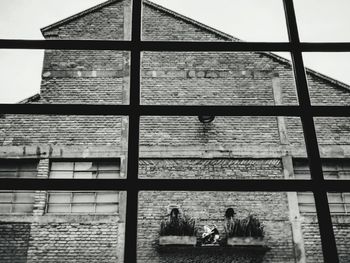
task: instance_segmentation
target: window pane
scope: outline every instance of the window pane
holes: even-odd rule
[[[34,201],[34,192],[15,192],[14,195],[14,202],[19,203],[33,203]]]
[[[139,174],[140,178],[181,179],[295,179],[293,171],[293,156],[307,156],[306,152],[300,118],[236,116],[215,116],[211,122],[206,123],[200,120],[200,116],[141,116],[140,121],[140,143]],[[288,145],[288,149],[282,145]]]
[[[110,162],[102,161],[104,162],[99,162],[99,170],[120,170],[120,162],[115,161],[111,162]]]
[[[315,117],[314,119],[317,138],[319,144],[320,154],[321,155],[323,164],[327,164],[328,163],[334,166],[334,170],[337,170],[337,179],[348,180],[350,179],[349,173],[350,169],[349,170],[350,159],[348,154],[350,143],[350,118],[346,117]],[[334,173],[332,177],[330,179],[334,178]]]
[[[0,213],[11,213],[11,209],[12,205],[10,204],[0,204]]]
[[[90,162],[75,162],[75,170],[78,171],[82,171],[80,170],[87,171],[93,171],[97,170],[97,166],[96,163]]]
[[[18,171],[18,177],[23,178],[31,178],[36,177],[38,172],[36,171]]]
[[[24,178],[33,178],[37,176],[37,170],[38,160],[15,159],[14,159],[0,159],[0,177],[7,178],[15,178],[19,177]]]
[[[13,211],[11,212],[16,213],[32,213],[33,211],[33,204],[14,204],[13,207]]]
[[[298,24],[301,41],[311,42],[309,41],[324,42],[340,42],[344,41],[346,42],[350,41],[350,35],[347,27],[350,23],[350,20],[348,15],[349,3],[347,0],[325,0],[321,1],[317,0],[310,0],[306,1],[300,0],[294,0],[297,20]],[[317,8],[317,11],[314,9]]]
[[[96,173],[98,172],[74,172],[74,179],[91,179],[96,178]]]
[[[331,213],[340,213],[344,214],[345,213],[345,209],[344,204],[332,204],[331,206],[330,204],[330,209]]]
[[[129,68],[130,52],[125,51],[107,50],[24,50],[19,49],[15,50],[2,49],[0,52],[0,69],[3,74],[2,84],[7,87],[6,92],[2,92],[0,102],[13,103],[32,103],[49,104],[53,103],[64,104],[70,103],[77,104],[109,104],[120,105],[129,103],[129,82],[130,72]],[[18,72],[22,72],[21,78],[18,78]]]
[[[328,199],[329,203],[342,203],[343,201],[343,199],[340,193],[329,193],[328,195]]]
[[[48,207],[48,213],[70,213],[70,205],[68,204],[50,204]]]
[[[274,261],[277,257],[279,262],[292,262],[302,257],[305,262],[323,262],[322,251],[317,217],[313,215],[299,214],[297,203],[297,194],[293,192],[215,192],[207,191],[203,192],[185,191],[141,191],[139,195],[138,214],[138,245],[137,250],[138,262],[146,262],[163,260],[170,262],[263,262]],[[229,241],[241,242],[250,236],[252,242],[257,242],[262,224],[264,234],[256,248],[261,248],[259,252],[250,246],[237,243],[227,247],[228,239],[235,237]],[[244,226],[248,224],[249,216],[253,216],[256,223],[249,231],[244,231]],[[186,236],[186,240],[190,246],[184,247],[183,239],[173,236]],[[218,235],[208,236],[213,227],[217,229]],[[266,253],[263,252],[264,246],[271,249]],[[175,207],[179,213],[171,213]],[[243,249],[241,253],[237,253],[238,248]],[[193,252],[198,249],[202,249],[200,253]],[[299,249],[298,253],[294,250],[297,245]]]
[[[72,204],[72,212],[75,213],[89,213],[89,212],[93,213],[94,211],[94,205],[92,204]]]
[[[107,179],[120,178],[119,173],[120,172],[112,171],[99,171],[97,177],[99,179]]]
[[[12,198],[13,194],[12,192],[0,192],[0,201],[1,203],[6,202],[12,203],[10,202],[12,202]]]
[[[350,205],[345,203],[349,201],[349,193],[347,192],[345,193],[328,193],[328,197],[333,196],[337,200],[342,197],[344,198],[342,204],[337,205],[333,204],[330,206],[333,229],[339,258],[339,262],[344,263],[349,262],[350,256],[350,247],[349,238],[350,232],[349,223],[350,223],[349,219]]]
[[[112,202],[116,203],[119,202],[119,197],[117,192],[113,193],[114,192],[98,192],[97,195],[97,199],[96,201],[97,203]]]
[[[153,104],[158,105],[294,105],[298,104],[293,71],[289,53],[277,54],[258,52],[142,52],[141,69],[141,103],[147,105]]]
[[[90,203],[95,202],[95,193],[73,193],[73,203]]]
[[[52,162],[51,165],[51,169],[52,171],[59,170],[65,170],[72,171],[74,166],[74,163],[72,162]]]
[[[72,194],[59,191],[54,192],[41,190],[36,192],[35,204],[0,204],[0,254],[1,262],[44,262],[59,260],[63,262],[124,262],[125,224],[126,192],[105,191],[101,192],[101,196],[117,195],[121,197],[118,204],[86,203],[73,204],[71,211],[69,200],[62,200],[62,197]],[[67,201],[66,204],[53,203],[54,199],[57,202]],[[0,192],[0,199],[5,192]]]
[[[70,203],[71,201],[71,193],[50,193],[49,196],[49,203]]]
[[[144,1],[142,19],[142,39],[150,41],[154,40],[167,41],[225,41],[241,39],[249,41],[288,41],[283,5],[281,1],[269,0],[237,0],[233,1],[225,0],[218,0],[214,6],[211,1],[191,0],[192,1],[181,0],[173,1],[162,0]],[[266,28],[271,29],[266,32]]]
[[[73,178],[73,172],[67,171],[51,171],[50,174],[50,178]]]
[[[0,171],[0,177],[7,178],[14,178],[18,177],[18,172],[16,171]]]
[[[97,204],[96,207],[96,212],[99,213],[117,213],[118,211],[118,206],[113,204]]]
[[[345,193],[343,194],[345,203],[346,203],[350,204],[350,194],[349,193]]]
[[[304,52],[303,55],[304,63],[306,68],[308,85],[311,101],[313,105],[321,105],[350,106],[350,78],[348,73],[350,68],[348,62],[350,58],[350,52],[342,52],[322,53],[314,52],[310,53]]]

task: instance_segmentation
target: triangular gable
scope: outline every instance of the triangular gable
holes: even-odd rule
[[[42,34],[43,34],[62,25],[66,24],[82,17],[88,14],[92,13],[101,9],[108,6],[113,3],[123,1],[121,0],[109,0],[107,1],[102,3],[98,5],[92,7],[76,14],[68,17],[64,19],[47,26],[41,29]]]
[[[178,13],[161,6],[157,4],[151,2],[147,0],[143,0],[143,4],[153,9],[171,16],[184,22],[192,25],[208,33],[214,34],[214,35],[227,41],[236,41],[245,42],[235,37],[215,29],[211,27],[187,17]],[[57,28],[63,25],[71,22],[92,13],[97,11],[114,3],[120,2],[124,0],[110,0],[105,2],[71,16],[48,26],[41,29],[42,33],[44,34],[49,31]],[[340,81],[334,79],[325,75],[308,68],[306,68],[306,72],[311,76],[323,80],[332,84],[350,91],[350,86]],[[289,66],[292,66],[291,61],[269,52],[258,52]]]

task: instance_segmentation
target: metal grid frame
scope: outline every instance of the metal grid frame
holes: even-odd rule
[[[129,115],[129,138],[134,138],[128,141],[128,163],[127,167],[128,175],[126,179],[106,179],[102,180],[88,179],[0,179],[0,190],[127,190],[125,253],[125,262],[136,262],[137,242],[137,216],[138,192],[144,190],[245,191],[312,191],[314,195],[320,232],[324,261],[334,263],[339,262],[326,191],[350,191],[350,181],[340,180],[324,180],[313,117],[318,116],[350,116],[350,106],[312,106],[310,99],[304,67],[302,52],[331,52],[350,51],[350,43],[300,43],[293,0],[283,0],[289,38],[289,42],[272,43],[262,42],[183,42],[141,41],[141,12],[142,4],[141,0],[132,0],[132,41],[66,40],[0,40],[0,48],[20,49],[122,50],[131,52],[130,105],[38,105],[24,104],[20,105],[6,104],[0,104],[0,113],[15,114],[52,114],[75,115]],[[138,179],[139,141],[139,124],[141,115],[160,116],[169,116],[173,115],[182,116],[214,115],[219,116],[296,116],[301,118],[311,173],[311,180],[216,180],[197,179],[193,180],[151,179]],[[299,106],[152,106],[140,105],[140,53],[143,51],[284,51],[291,53],[299,103]]]

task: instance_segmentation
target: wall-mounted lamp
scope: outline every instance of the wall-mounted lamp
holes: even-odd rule
[[[209,116],[201,115],[199,116],[198,117],[199,121],[202,123],[208,123],[212,122],[215,118],[215,116]]]

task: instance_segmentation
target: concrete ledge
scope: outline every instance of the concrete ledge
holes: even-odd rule
[[[159,245],[162,246],[174,245],[187,246],[195,246],[197,242],[197,240],[196,236],[161,236],[159,239]]]

